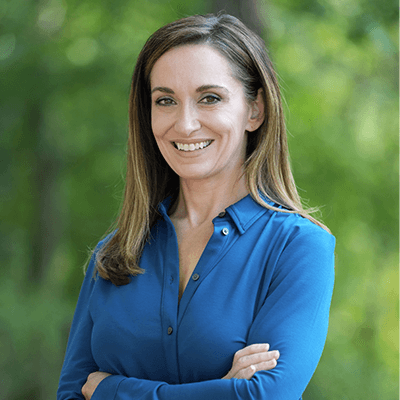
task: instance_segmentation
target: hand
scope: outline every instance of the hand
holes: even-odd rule
[[[90,400],[94,392],[101,381],[107,377],[111,375],[111,374],[103,372],[97,371],[98,372],[91,373],[88,377],[86,382],[82,388],[81,392],[85,398],[85,400]]]
[[[258,371],[265,370],[272,370],[277,364],[277,360],[280,356],[279,351],[269,351],[269,344],[253,344],[240,350],[235,353],[231,370],[221,379],[229,379],[233,378],[242,379],[251,379],[254,374]]]

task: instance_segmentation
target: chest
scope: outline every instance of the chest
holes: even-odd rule
[[[206,234],[192,237],[176,235],[173,229],[153,229],[153,239],[146,244],[141,260],[141,266],[146,273],[134,277],[128,285],[116,287],[109,282],[99,279],[90,301],[89,310],[93,322],[92,351],[94,358],[100,368],[127,376],[173,383],[178,383],[221,378],[230,369],[234,352],[245,346],[253,321],[266,296],[271,276],[267,266],[269,240],[261,240],[259,231],[248,240],[234,232],[233,226],[222,220],[216,220],[213,234],[209,240]],[[186,279],[186,288],[178,305],[178,293]],[[189,273],[192,268],[197,276],[195,280]],[[181,249],[177,249],[180,236]],[[250,239],[252,246],[247,245]]]
[[[203,226],[195,229],[180,226],[177,223],[175,226],[178,244],[179,264],[179,301],[201,257],[213,232],[213,228],[212,224]]]
[[[225,249],[222,242],[214,249],[211,242],[201,259],[195,272],[200,277],[196,280],[189,277],[185,291],[178,305],[178,285],[181,286],[182,278],[177,280],[177,258],[172,251],[167,258],[164,253],[146,247],[142,259],[142,266],[147,270],[144,274],[136,276],[130,284],[116,288],[107,281],[99,280],[89,306],[93,326],[92,339],[92,350],[94,358],[99,367],[119,374],[152,380],[158,380],[174,383],[190,382],[220,378],[225,375],[231,366],[233,354],[245,346],[250,329],[263,295],[260,286],[262,270],[252,263],[253,270],[251,274],[244,273],[249,260],[244,258],[239,244],[234,252],[219,258]]]

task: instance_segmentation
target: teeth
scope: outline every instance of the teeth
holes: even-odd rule
[[[210,145],[212,141],[213,140],[207,140],[207,141],[196,143],[186,144],[175,142],[174,143],[175,147],[179,150],[187,152],[190,151],[194,151],[200,149],[202,149]]]

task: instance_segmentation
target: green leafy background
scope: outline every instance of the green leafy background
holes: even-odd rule
[[[0,0],[0,162],[1,224],[0,317],[0,400],[54,399],[70,325],[88,254],[116,217],[122,196],[127,132],[127,103],[131,76],[137,55],[149,35],[163,24],[190,14],[212,12],[222,7],[246,20],[246,2],[238,1],[243,8],[234,8],[229,2],[162,0],[47,0]],[[310,206],[321,206],[321,217],[337,237],[336,279],[327,344],[318,368],[304,395],[304,399],[371,399],[392,400],[398,397],[398,303],[398,4],[393,1],[359,0],[260,0],[247,2],[255,5],[262,33],[278,73],[284,96],[293,170],[300,193]]]

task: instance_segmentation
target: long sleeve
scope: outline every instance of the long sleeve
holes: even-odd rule
[[[277,365],[273,370],[257,372],[250,380],[236,379],[226,380],[218,379],[192,383],[178,384],[169,384],[162,382],[115,375],[107,378],[100,383],[92,398],[94,400],[171,400],[205,400],[257,400],[299,400],[316,368],[324,347],[328,326],[328,319],[334,279],[334,237],[308,221],[298,229],[292,230],[289,236],[277,242],[268,257],[275,266],[263,277],[270,282],[260,293],[262,300],[255,312],[255,318],[249,330],[246,345],[257,343],[270,343],[272,349],[278,349],[281,355]]]
[[[93,358],[91,350],[91,336],[93,324],[89,311],[89,303],[95,282],[93,278],[94,262],[94,254],[91,259],[82,285],[71,328],[65,357],[63,367],[61,373],[57,395],[57,400],[84,399],[81,389],[90,373],[100,370]]]

